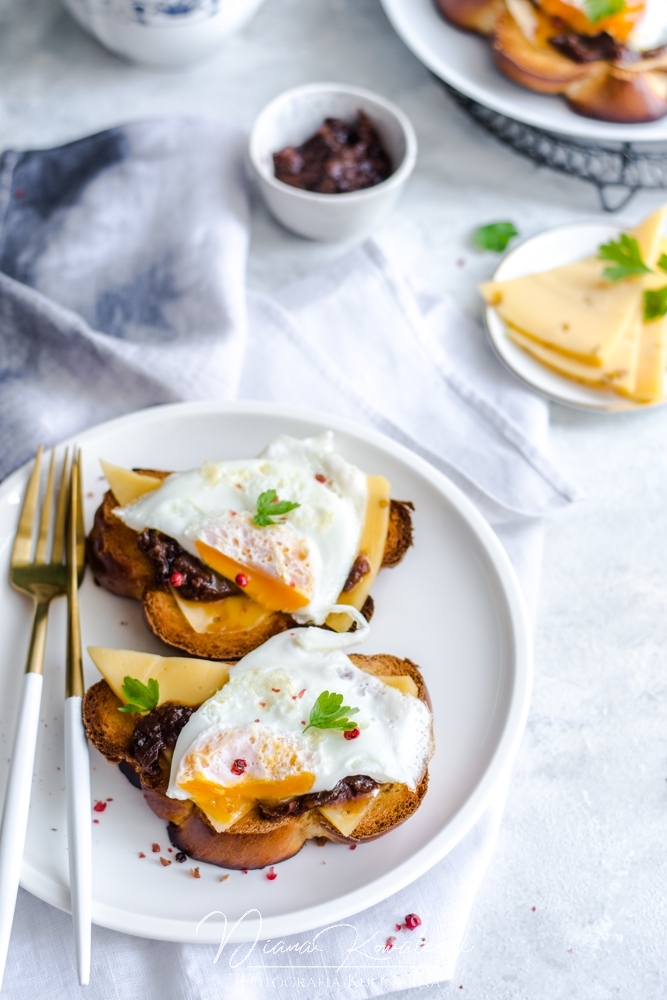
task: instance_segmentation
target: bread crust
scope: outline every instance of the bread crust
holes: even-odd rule
[[[155,570],[151,560],[138,548],[136,532],[126,526],[113,512],[120,505],[109,489],[96,513],[93,527],[87,541],[88,562],[98,584],[116,595],[142,601],[145,620],[151,631],[166,644],[200,658],[234,660],[241,658],[274,635],[295,626],[294,620],[287,613],[275,612],[266,615],[251,628],[217,633],[197,633],[185,618],[170,592],[159,588],[155,581]],[[383,569],[396,566],[413,543],[411,512],[414,508],[410,502],[391,500],[389,527],[382,564]],[[170,473],[156,470],[137,469],[141,474],[163,479]],[[361,612],[369,619],[373,610],[373,603],[370,597]]]
[[[404,785],[388,783],[381,786],[379,793],[350,837],[343,836],[316,808],[302,814],[266,819],[255,808],[224,833],[216,832],[204,814],[193,802],[171,799],[165,794],[169,781],[170,764],[162,755],[159,775],[149,775],[142,772],[131,752],[131,741],[134,724],[133,716],[117,711],[122,704],[104,679],[87,690],[83,703],[83,717],[87,738],[110,763],[122,765],[123,773],[131,780],[128,770],[138,777],[145,801],[154,813],[168,823],[168,832],[172,845],[195,860],[233,869],[260,868],[275,864],[296,854],[308,840],[316,837],[347,844],[358,844],[376,839],[407,820],[418,808],[428,788],[428,774],[426,770],[416,790],[412,791]],[[416,685],[419,697],[430,705],[427,689],[419,669],[412,661],[385,654],[372,655],[352,654],[350,658],[356,666],[376,676],[411,676]]]
[[[504,0],[436,0],[436,4],[446,19],[458,27],[486,35],[492,35],[499,15],[505,7]]]
[[[528,38],[512,15],[506,0],[436,0],[438,7],[447,20],[458,27],[492,37],[494,61],[501,72],[519,85],[540,93],[563,96],[573,111],[583,116],[617,123],[636,124],[658,120],[667,115],[667,55],[663,53],[626,63],[607,59],[581,63],[558,51],[546,41],[534,42]],[[540,23],[550,25],[550,21],[543,13],[535,11]],[[553,26],[553,37],[565,30]]]

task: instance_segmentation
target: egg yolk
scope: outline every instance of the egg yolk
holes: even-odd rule
[[[217,549],[201,541],[197,541],[196,546],[203,561],[222,576],[237,583],[256,602],[269,610],[291,612],[296,611],[306,606],[310,600],[310,595],[305,593],[296,585],[269,574],[257,568],[244,565],[221,552]]]
[[[594,23],[589,20],[584,9],[562,0],[541,0],[540,6],[545,13],[552,17],[560,18],[574,31],[581,34],[596,35],[604,31],[608,33],[618,41],[623,42],[627,41],[635,27],[644,15],[646,7],[646,0],[626,0],[625,8],[617,13],[599,20]]]
[[[304,771],[276,780],[255,779],[251,776],[246,780],[242,780],[232,788],[222,786],[210,781],[200,772],[187,781],[179,782],[180,786],[203,812],[221,825],[226,826],[246,812],[255,801],[276,801],[306,793],[311,789],[316,776],[309,772]]]

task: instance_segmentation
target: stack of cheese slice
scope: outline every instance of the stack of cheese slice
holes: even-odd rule
[[[663,399],[665,366],[667,358],[667,316],[644,323],[644,290],[667,286],[667,275],[658,273],[611,282],[602,275],[608,262],[591,257],[553,270],[504,281],[491,281],[481,286],[480,291],[489,305],[495,308],[506,324],[509,337],[538,361],[563,376],[589,385],[606,388],[639,402],[651,403]],[[667,253],[667,240],[663,239],[667,210],[666,205],[628,234],[637,240],[643,261],[653,272],[662,253]]]

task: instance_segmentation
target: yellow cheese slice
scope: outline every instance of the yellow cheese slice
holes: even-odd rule
[[[380,791],[378,787],[368,795],[360,796],[349,801],[333,805],[319,807],[319,812],[335,827],[345,836],[349,836],[359,824]]]
[[[384,476],[367,476],[368,495],[366,515],[359,548],[359,556],[365,558],[369,566],[369,571],[347,592],[343,591],[339,597],[337,603],[350,605],[361,611],[382,564],[389,525],[391,485]],[[345,632],[351,627],[353,620],[348,614],[336,613],[328,616],[326,623],[334,631]]]
[[[185,600],[179,594],[177,589],[172,587],[171,592],[180,610],[194,631],[201,634],[206,633],[240,631],[252,628],[272,612],[246,596],[232,596],[219,601],[207,602]]]
[[[636,317],[627,335],[624,335],[624,345],[616,348],[612,354],[608,363],[602,368],[596,368],[564,355],[526,336],[508,325],[507,334],[511,340],[544,365],[562,376],[591,386],[610,389],[622,395],[632,396],[636,384],[643,324],[640,317]]]
[[[129,505],[146,493],[159,488],[164,480],[142,474],[114,465],[103,460],[99,460],[111,490],[118,501],[121,507]]]
[[[595,386],[605,386],[605,377],[603,368],[597,368],[562,354],[528,337],[508,324],[507,329],[508,337],[515,343],[547,367],[560,374],[576,381]]]
[[[630,330],[640,308],[642,293],[642,278],[633,278],[615,283],[610,282],[601,275],[607,263],[593,257],[552,270],[506,281],[485,283],[480,289],[487,303],[495,308],[504,321],[525,335],[565,355],[588,365],[603,368],[611,358],[612,365],[618,366],[618,359],[614,359],[614,349],[622,336]],[[638,240],[642,256],[648,267],[653,267],[657,259],[667,208],[662,208],[630,233]],[[633,357],[634,345],[628,345],[629,357]],[[622,371],[629,369],[627,363],[622,363]]]
[[[126,704],[127,700],[122,691],[125,676],[137,679],[146,684],[149,678],[154,678],[159,684],[159,704],[171,701],[190,706],[198,706],[213,695],[227,682],[230,663],[182,657],[164,657],[154,654],[100,647],[89,647],[88,652],[99,671],[117,696]]]
[[[401,693],[415,697],[418,697],[418,688],[413,678],[408,675],[400,676],[383,676],[378,677],[387,685],[400,691]]]
[[[640,339],[637,375],[632,398],[639,402],[656,402],[664,399],[665,389],[665,368],[667,364],[667,317],[662,317],[650,322],[642,323]],[[646,289],[658,289],[667,286],[667,276],[663,271],[646,277],[643,282]],[[664,240],[661,251],[667,253],[667,240]]]

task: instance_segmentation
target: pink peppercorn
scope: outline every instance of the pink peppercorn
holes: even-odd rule
[[[405,916],[405,925],[407,929],[413,930],[422,924],[422,919],[416,914],[412,913]]]

